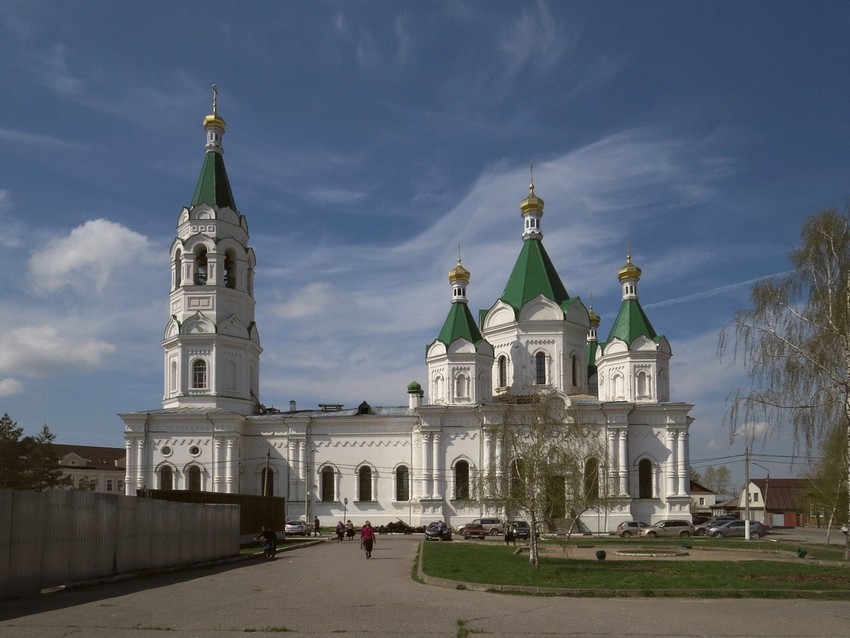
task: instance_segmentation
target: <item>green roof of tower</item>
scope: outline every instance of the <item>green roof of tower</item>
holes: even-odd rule
[[[518,311],[528,302],[541,294],[560,305],[570,298],[553,265],[540,239],[525,239],[522,249],[500,299]]]
[[[456,340],[462,338],[477,346],[483,339],[479,329],[466,303],[453,303],[445,322],[441,330],[437,339],[448,347]]]
[[[622,303],[617,317],[613,324],[606,343],[610,342],[614,339],[620,339],[630,345],[633,341],[642,336],[657,341],[658,337],[644,311],[636,299],[625,299]]]
[[[235,211],[237,210],[227,175],[222,154],[214,151],[207,151],[200,176],[190,205],[195,206],[202,203],[218,208],[228,207]]]

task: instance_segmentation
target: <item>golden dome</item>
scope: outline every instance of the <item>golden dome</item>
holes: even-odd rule
[[[588,310],[589,321],[591,328],[598,328],[601,322],[601,317],[594,311],[591,305]]]
[[[618,280],[621,282],[628,279],[639,279],[642,273],[641,269],[633,264],[629,256],[627,256],[627,261],[625,265],[618,270]]]
[[[543,212],[544,205],[544,201],[535,194],[534,189],[534,185],[532,182],[529,187],[529,196],[520,202],[521,214],[524,214],[531,211]]]
[[[223,131],[226,126],[224,119],[220,117],[217,113],[213,113],[208,115],[204,119],[203,124],[205,128],[212,126],[220,127]]]
[[[449,280],[452,284],[458,281],[469,281],[470,277],[470,272],[462,266],[461,260],[462,259],[458,258],[457,265],[454,269],[449,272]]]

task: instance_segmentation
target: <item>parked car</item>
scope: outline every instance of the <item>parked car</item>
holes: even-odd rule
[[[639,530],[639,536],[652,538],[659,537],[668,537],[673,536],[688,537],[694,535],[694,529],[691,523],[686,520],[662,520],[648,527]]]
[[[472,524],[480,524],[486,529],[488,534],[495,535],[499,535],[503,533],[503,521],[498,518],[477,518],[469,523],[460,525],[457,529],[458,533],[462,533],[466,526]]]
[[[745,527],[746,521],[735,520],[723,521],[707,529],[707,535],[715,537],[745,537]],[[768,531],[767,527],[758,521],[750,521],[750,538],[756,540],[767,535]]]
[[[642,521],[626,521],[620,523],[617,527],[617,533],[620,537],[627,538],[633,535],[638,535],[641,530],[650,526]]]
[[[518,521],[511,521],[507,523],[505,528],[506,530],[509,525],[515,539],[520,539],[524,540],[529,538],[531,529],[529,523],[525,521],[520,520]]]
[[[285,533],[288,535],[307,535],[307,526],[304,521],[296,520],[290,520],[285,523]]]
[[[846,536],[848,533],[848,524],[844,523],[846,524],[841,525],[841,530]]]
[[[448,541],[452,540],[452,530],[450,526],[440,521],[431,522],[426,528],[425,533],[425,540],[441,540]]]
[[[720,515],[712,518],[707,521],[695,526],[695,535],[699,536],[706,535],[708,527],[716,526],[729,521],[738,520],[738,517],[734,515]]]
[[[464,539],[468,539],[472,537],[477,537],[483,540],[488,535],[488,531],[481,523],[470,523],[465,525],[462,534]]]

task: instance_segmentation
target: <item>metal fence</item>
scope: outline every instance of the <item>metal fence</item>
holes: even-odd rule
[[[240,506],[178,503],[87,492],[57,490],[42,492],[0,490],[0,599],[25,595],[66,584],[144,570],[198,563],[239,554]]]

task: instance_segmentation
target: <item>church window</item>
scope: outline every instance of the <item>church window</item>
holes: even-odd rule
[[[598,476],[599,464],[596,458],[592,457],[586,460],[584,471],[584,487],[585,497],[589,500],[593,501],[599,499],[599,483]]]
[[[263,468],[261,474],[262,496],[274,496],[274,470],[271,468]]]
[[[573,387],[578,386],[578,357],[574,352],[571,356],[571,362],[570,360],[571,368],[571,384]]]
[[[373,501],[372,486],[372,471],[370,467],[364,466],[359,469],[358,474],[358,501],[364,502]]]
[[[644,371],[640,371],[637,376],[637,391],[638,397],[645,398],[649,396],[649,385],[648,374]]]
[[[643,499],[647,499],[652,498],[652,465],[651,461],[647,459],[642,459],[638,465],[638,479],[639,483],[638,498]]]
[[[161,468],[160,473],[160,490],[170,491],[174,489],[174,475],[173,470],[170,466],[166,465]]]
[[[507,357],[503,355],[499,357],[498,362],[498,387],[503,388],[507,387]]]
[[[612,377],[613,395],[613,400],[625,400],[624,383],[624,378],[621,374],[617,374]]]
[[[538,385],[546,385],[546,356],[544,352],[538,352],[535,356],[535,383]]]
[[[236,263],[235,254],[232,249],[228,249],[225,254],[224,271],[225,285],[229,288],[236,288]]]
[[[170,367],[170,392],[173,393],[177,391],[177,380],[178,376],[177,371],[177,362],[172,360]]]
[[[195,265],[194,284],[199,285],[206,285],[208,274],[208,268],[207,251],[205,246],[200,246],[196,249],[195,256]]]
[[[461,500],[469,499],[470,489],[469,491],[470,481],[469,463],[465,461],[458,461],[455,466],[454,476],[455,488],[455,498]]]
[[[401,465],[396,470],[395,501],[410,501],[410,475],[408,467]]]
[[[205,360],[201,359],[196,359],[192,365],[192,388],[197,389],[202,389],[207,387],[207,364]]]
[[[201,471],[200,467],[196,466],[191,466],[188,471],[188,489],[194,491],[201,491]]]
[[[175,281],[174,282],[174,288],[178,288],[181,284],[182,278],[182,252],[178,249],[175,255],[173,268]]]
[[[469,381],[466,375],[460,374],[456,379],[455,396],[458,398],[468,398],[469,394]]]
[[[336,477],[334,467],[326,466],[321,469],[320,476],[320,489],[321,487],[320,498],[321,502],[333,502],[335,499],[335,482]]]

